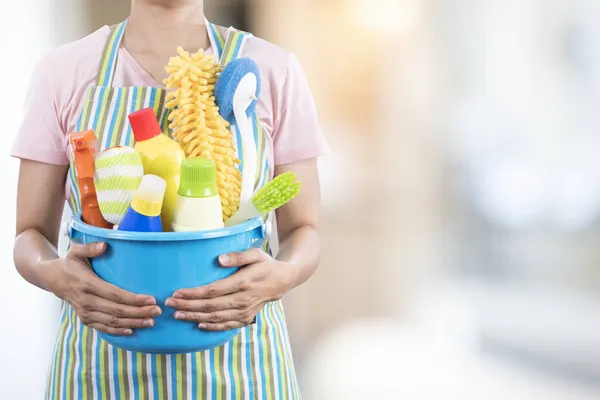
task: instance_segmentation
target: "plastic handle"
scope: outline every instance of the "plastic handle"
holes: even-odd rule
[[[84,234],[78,231],[73,228],[73,224],[71,221],[68,226],[68,235],[71,244],[84,244]]]
[[[251,240],[251,247],[254,248],[260,248],[264,246],[265,240],[268,235],[268,230],[269,232],[268,225],[267,227],[268,222],[265,222],[261,225],[260,236]]]

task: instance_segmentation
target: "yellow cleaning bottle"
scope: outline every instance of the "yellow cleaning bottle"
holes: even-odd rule
[[[166,187],[161,214],[162,227],[165,231],[171,230],[180,179],[180,167],[185,158],[185,153],[177,142],[162,133],[155,114],[151,107],[134,112],[128,116],[136,143],[135,148],[141,155],[145,174],[151,174],[163,178],[166,182]]]

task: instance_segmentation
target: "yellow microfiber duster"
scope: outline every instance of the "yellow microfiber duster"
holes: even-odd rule
[[[179,47],[177,57],[171,57],[168,65],[165,69],[170,75],[164,82],[170,91],[167,98],[167,108],[172,109],[169,116],[170,126],[174,137],[183,149],[187,158],[202,157],[215,161],[217,171],[217,185],[222,205],[224,222],[239,209],[241,186],[241,174],[237,166],[240,162],[236,156],[232,134],[228,128],[228,123],[221,116],[215,103],[214,90],[221,69],[211,55],[204,55],[203,49],[192,55]]]

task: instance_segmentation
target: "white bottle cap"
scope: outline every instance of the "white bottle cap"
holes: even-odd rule
[[[156,216],[160,215],[164,196],[166,188],[166,181],[158,176],[148,174],[143,176],[140,185],[137,190],[131,205],[134,210],[143,215],[150,216]]]
[[[149,174],[143,176],[137,191],[136,196],[141,199],[145,200],[149,202],[156,203],[162,202],[165,193],[166,187],[166,181],[158,176]]]

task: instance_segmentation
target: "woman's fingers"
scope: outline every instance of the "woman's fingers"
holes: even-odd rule
[[[104,253],[106,249],[106,244],[102,242],[95,242],[97,243],[79,244],[73,244],[69,250],[67,254],[68,257],[81,261],[87,262],[88,259],[98,257]]]
[[[245,291],[250,289],[255,281],[262,278],[260,274],[250,268],[245,268],[226,278],[207,285],[193,288],[187,288],[178,290],[173,294],[173,298],[190,300],[195,299],[212,299],[234,293]],[[231,253],[220,256],[219,261],[223,267],[228,267],[247,266],[261,263],[270,259],[268,255],[258,248],[253,248],[245,252]]]
[[[169,307],[179,310],[186,311],[208,313],[227,310],[243,310],[249,303],[247,296],[241,293],[236,293],[212,299],[194,299],[190,300],[171,298],[164,303]]]
[[[97,323],[114,328],[149,328],[153,326],[154,322],[152,318],[142,319],[122,318],[96,311],[86,312],[81,313],[80,318],[84,324],[89,325]]]
[[[223,311],[212,313],[208,313],[185,311],[175,311],[175,318],[179,320],[191,321],[195,322],[214,323],[222,323],[226,322],[237,321],[242,322],[244,318],[241,312],[231,311]]]
[[[221,255],[219,259],[221,266],[226,267],[236,267],[248,265],[257,263],[268,260],[269,256],[259,248],[252,248],[248,250],[243,252],[238,252]]]
[[[159,306],[148,306],[138,307],[115,303],[98,296],[90,295],[83,307],[89,311],[99,311],[105,314],[112,315],[119,318],[146,319],[155,317],[161,315],[162,312]]]
[[[175,311],[175,318],[179,320],[190,321],[208,324],[222,324],[232,322],[237,322],[246,325],[252,322],[254,315],[248,311],[231,310],[221,311],[209,313],[186,311]]]
[[[117,287],[117,286],[108,283],[99,278],[89,280],[85,285],[83,292],[88,294],[92,294],[114,303],[139,307],[156,305],[156,301],[152,296],[135,294]]]
[[[133,331],[131,329],[115,328],[98,323],[93,323],[87,326],[89,326],[89,327],[110,335],[127,336],[132,335]]]
[[[236,321],[229,321],[229,322],[214,324],[210,324],[202,323],[198,325],[199,328],[204,330],[211,331],[223,331],[240,328],[249,325],[249,323],[244,323]]]
[[[251,324],[256,314],[253,300],[243,293],[235,294],[208,300],[195,300],[169,299],[166,305],[177,309],[174,316],[177,320],[199,322],[198,328],[215,331],[220,331],[238,328]]]
[[[251,287],[251,279],[247,275],[245,269],[244,271],[240,271],[226,278],[207,285],[194,288],[189,288],[177,290],[173,295],[173,299],[184,299],[188,300],[199,299],[212,299],[247,290]]]
[[[133,329],[148,328],[154,326],[153,317],[160,315],[161,311],[153,297],[146,295],[138,295],[119,288],[102,280],[92,270],[88,262],[88,258],[100,255],[107,246],[101,242],[96,244],[80,245],[73,246],[70,250],[69,256],[70,260],[66,266],[71,278],[71,283],[67,285],[70,289],[68,300],[75,308],[78,316],[83,324],[108,334],[119,335],[132,335]]]

